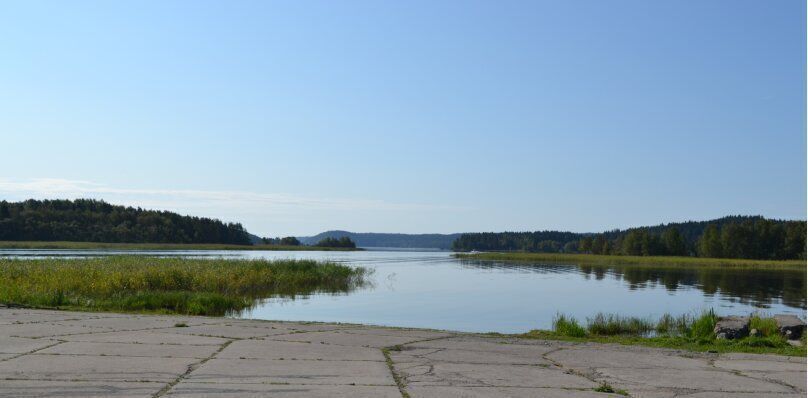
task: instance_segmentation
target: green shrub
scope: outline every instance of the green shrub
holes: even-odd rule
[[[660,318],[656,325],[655,330],[658,336],[685,336],[690,334],[690,326],[694,320],[686,314],[675,317],[665,312]]]
[[[569,317],[563,314],[558,314],[553,321],[553,331],[560,335],[571,337],[585,337],[587,332],[582,326],[580,326],[575,318]]]
[[[715,339],[715,335],[714,331],[718,318],[713,309],[704,312],[698,317],[693,320],[690,329],[690,337],[700,341],[711,341]]]
[[[587,319],[587,329],[590,334],[606,336],[623,335],[644,336],[654,329],[654,325],[650,321],[635,317],[624,317],[614,314],[610,314],[606,315],[602,313],[598,313],[595,317]]]
[[[775,336],[779,336],[779,330],[776,322],[774,318],[764,318],[757,314],[750,317],[750,330],[755,329],[758,331],[759,335],[764,337]]]

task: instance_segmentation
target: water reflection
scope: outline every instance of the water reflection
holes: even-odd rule
[[[694,288],[709,296],[718,295],[725,299],[760,308],[768,308],[772,303],[779,302],[790,307],[806,309],[806,269],[776,269],[772,270],[724,267],[705,267],[630,265],[576,265],[536,263],[513,263],[493,261],[469,260],[461,260],[461,266],[467,268],[494,270],[501,272],[517,272],[547,274],[560,274],[567,273],[578,274],[588,280],[592,279],[599,281],[609,278],[623,282],[629,290],[639,290],[651,288],[663,287],[670,292]]]

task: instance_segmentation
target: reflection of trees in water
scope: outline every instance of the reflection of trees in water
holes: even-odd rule
[[[514,263],[474,260],[463,260],[460,265],[467,267],[517,272],[544,273],[579,273],[588,279],[602,280],[609,276],[625,282],[630,290],[644,289],[650,287],[663,286],[670,291],[675,291],[685,287],[693,287],[699,289],[706,295],[713,295],[717,293],[745,304],[761,307],[766,307],[778,298],[785,305],[802,309],[806,309],[806,273],[804,269],[787,270],[781,269],[771,270],[722,267],[663,267],[624,265],[607,266],[595,265],[571,265],[528,263]]]

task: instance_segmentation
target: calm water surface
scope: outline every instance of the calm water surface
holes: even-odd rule
[[[330,260],[373,269],[371,285],[346,294],[317,294],[291,299],[268,298],[252,309],[232,316],[246,318],[309,321],[329,321],[484,332],[491,331],[507,333],[523,332],[537,328],[549,328],[555,313],[561,312],[583,319],[600,311],[645,317],[657,317],[663,313],[682,314],[712,308],[721,314],[747,314],[754,311],[769,313],[793,313],[805,319],[806,299],[806,270],[749,270],[726,268],[662,268],[650,266],[584,266],[538,263],[515,263],[457,260],[449,252],[429,251],[296,252],[278,251],[145,251],[129,252],[84,250],[0,250],[0,256],[30,257],[129,254],[172,256],[283,259],[288,258]]]

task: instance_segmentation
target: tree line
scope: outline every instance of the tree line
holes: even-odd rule
[[[660,255],[782,260],[806,258],[806,223],[802,221],[789,221],[768,219],[761,217],[732,216],[710,221],[690,222],[609,231],[602,233],[587,234],[553,231],[485,233],[462,234],[452,245],[455,251],[481,250],[486,251],[513,251],[563,253],[582,253],[608,255],[656,256]]]
[[[226,223],[216,219],[180,215],[172,212],[149,210],[138,208],[113,205],[100,200],[84,199],[75,200],[28,200],[21,202],[0,201],[0,241],[65,241],[88,242],[133,243],[193,243],[252,244],[247,231],[239,223]]]
[[[316,242],[311,246],[322,247],[345,248],[356,248],[356,243],[346,235],[338,238],[332,237],[326,237]],[[298,246],[302,245],[301,241],[296,237],[288,236],[290,237],[276,238],[261,238],[261,243],[269,245],[294,246]]]

